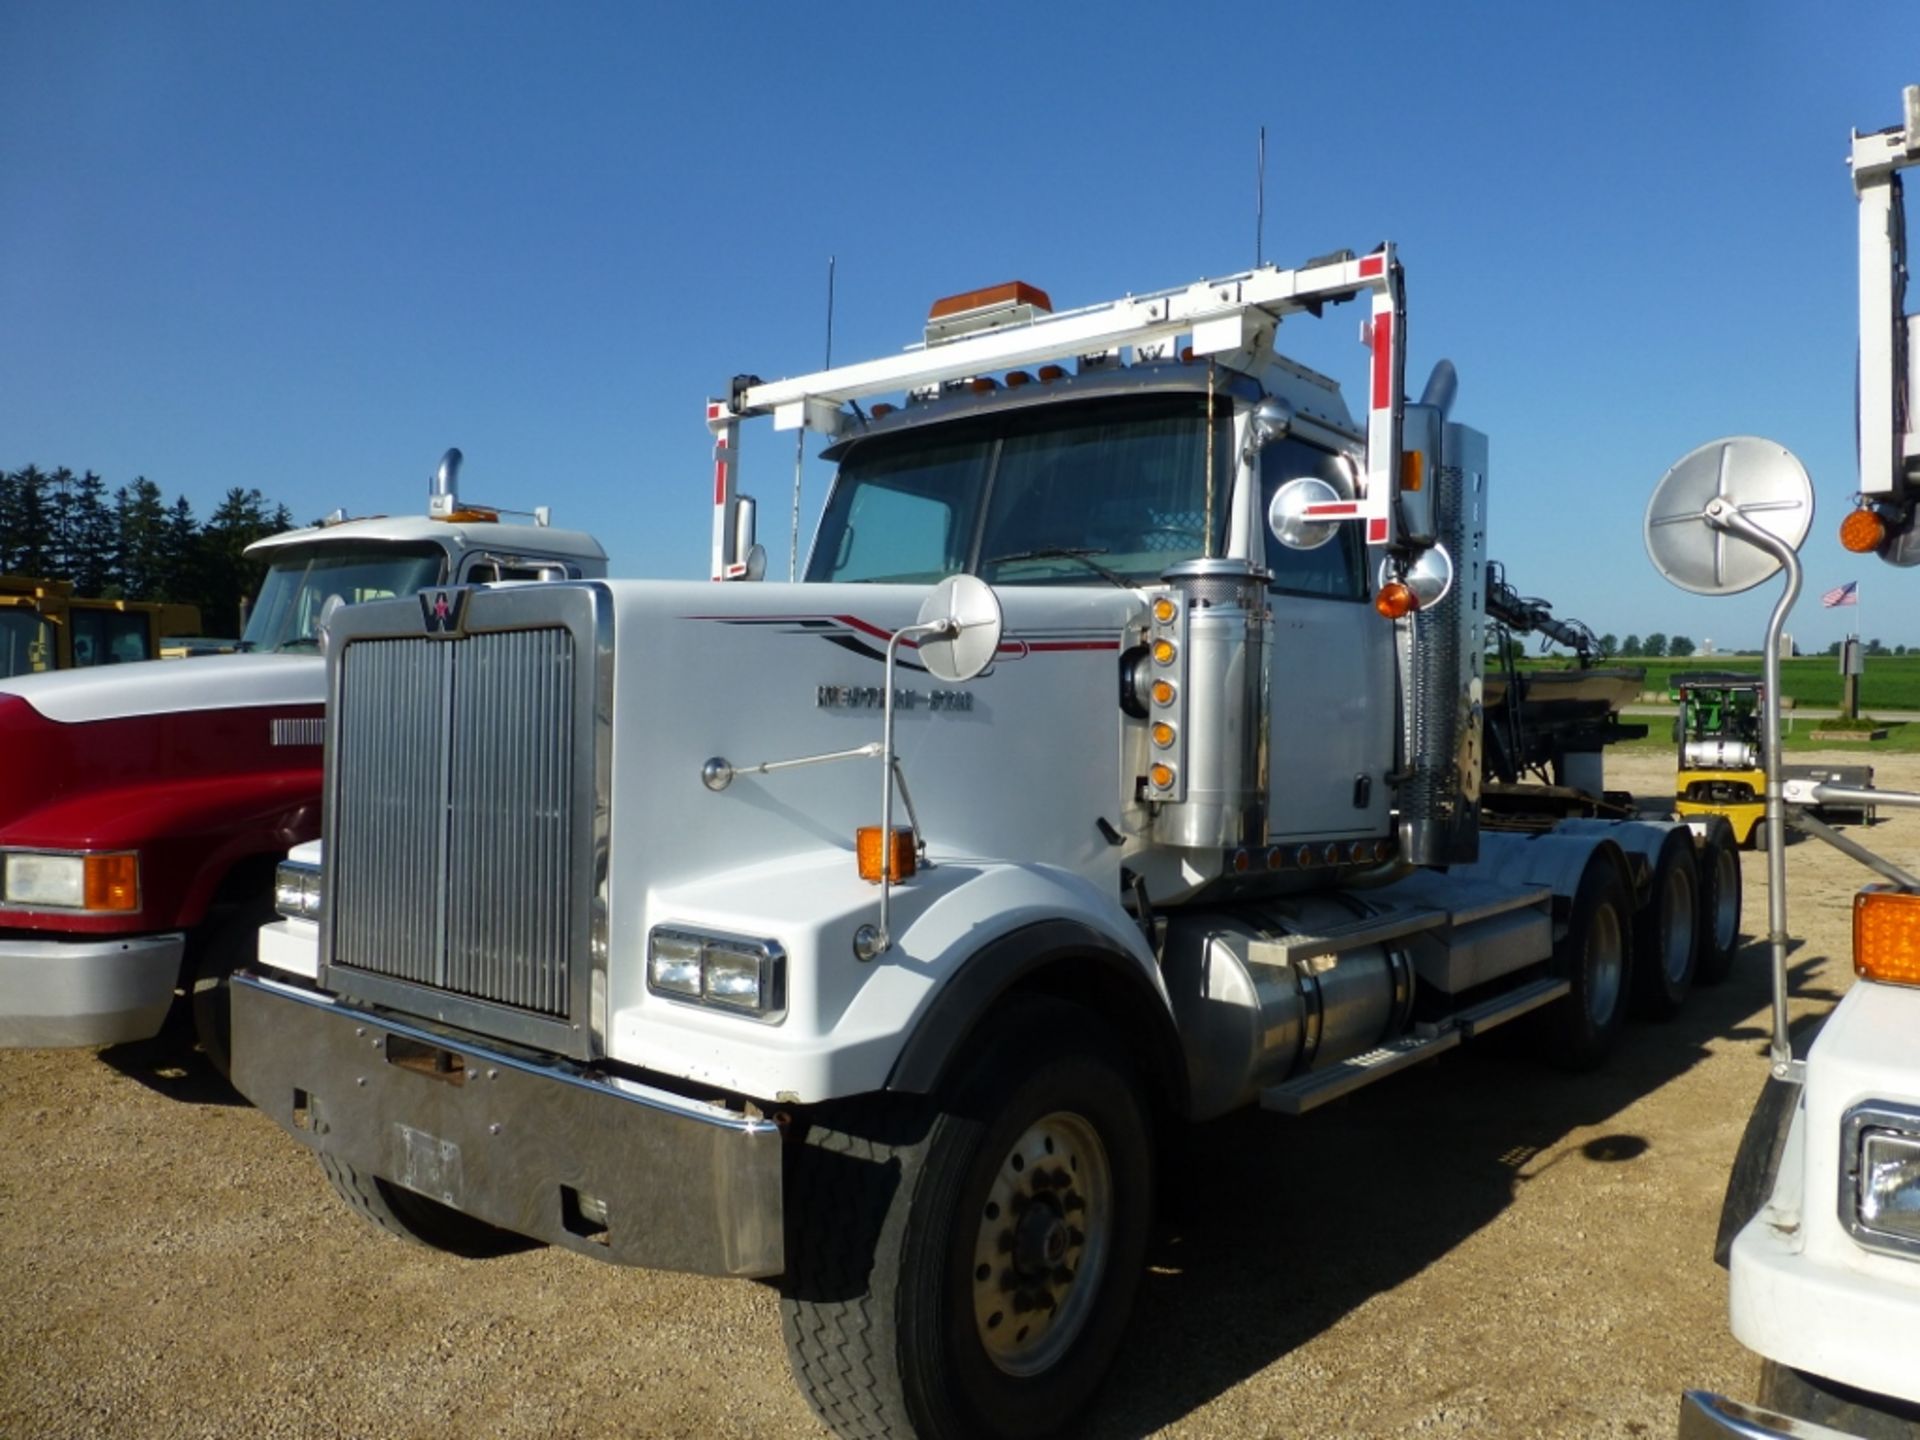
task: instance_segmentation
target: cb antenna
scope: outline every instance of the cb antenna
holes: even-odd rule
[[[806,429],[803,424],[796,435],[796,454],[790,532],[789,583],[797,580],[798,531],[800,523],[801,497]],[[830,254],[828,270],[825,357],[823,369],[831,369],[833,331],[834,289],[836,258]]]
[[[1258,131],[1256,182],[1256,269],[1263,265],[1264,189],[1266,132],[1263,124]]]

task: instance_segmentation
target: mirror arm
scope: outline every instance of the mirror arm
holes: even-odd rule
[[[1779,560],[1786,572],[1787,583],[1769,618],[1763,662],[1766,805],[1769,929],[1773,990],[1772,1074],[1787,1080],[1795,1076],[1787,1014],[1785,831],[1779,754],[1781,724],[1779,647],[1788,616],[1802,591],[1803,571],[1795,548],[1749,519],[1724,497],[1709,501],[1701,516],[1710,527],[1735,535]]]
[[[853,937],[856,956],[863,961],[872,961],[891,947],[890,918],[890,899],[892,884],[892,825],[896,759],[894,751],[894,678],[899,645],[908,638],[953,639],[961,632],[958,622],[945,616],[935,621],[908,626],[896,631],[888,642],[885,656],[883,736],[881,746],[883,789],[881,840],[881,888],[879,926],[861,925]]]

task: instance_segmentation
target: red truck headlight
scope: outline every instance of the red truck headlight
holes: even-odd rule
[[[4,880],[0,882],[0,895],[8,906],[41,909],[63,909],[105,913],[129,913],[139,910],[138,855],[132,852],[83,853],[20,850],[0,854],[0,868],[4,868]]]

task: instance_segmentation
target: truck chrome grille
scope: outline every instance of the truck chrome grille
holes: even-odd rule
[[[370,638],[345,646],[341,652],[328,857],[332,965],[559,1019],[569,1015],[572,959],[581,948],[569,872],[577,833],[575,765],[576,652],[569,629],[551,627],[472,634],[457,642],[416,637]]]

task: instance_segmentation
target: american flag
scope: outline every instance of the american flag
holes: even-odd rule
[[[1822,607],[1829,608],[1858,605],[1857,582],[1847,582],[1824,593],[1821,599]]]

